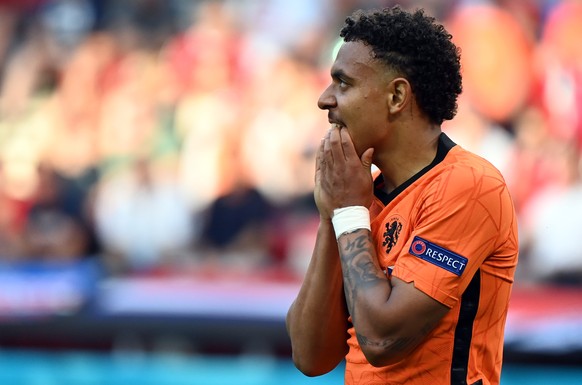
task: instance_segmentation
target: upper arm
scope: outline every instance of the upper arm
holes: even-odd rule
[[[410,336],[420,336],[420,342],[427,334],[431,332],[434,328],[447,313],[450,308],[439,302],[422,291],[415,287],[415,282],[408,283],[396,277],[391,277],[392,291],[388,303],[389,303],[390,311],[402,315],[400,318],[401,322],[397,327],[400,331],[403,338]]]
[[[391,281],[392,287],[390,296],[383,308],[384,317],[378,317],[386,328],[379,327],[380,334],[373,339],[361,335],[357,335],[361,347],[369,362],[375,366],[383,366],[400,360],[417,347],[438,324],[448,312],[450,308],[439,302],[415,287],[414,281],[409,283],[392,276]]]

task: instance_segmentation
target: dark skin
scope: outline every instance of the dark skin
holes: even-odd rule
[[[372,162],[383,172],[387,193],[404,182],[431,162],[435,158],[440,127],[429,122],[418,109],[409,82],[373,58],[370,48],[361,42],[344,43],[331,70],[332,82],[320,97],[319,107],[328,111],[331,128],[322,140],[317,156],[314,194],[321,220],[312,259],[300,292],[288,312],[287,325],[293,348],[293,356],[296,366],[307,375],[319,375],[332,370],[344,358],[348,348],[346,342],[347,319],[350,314],[358,340],[366,359],[374,366],[383,366],[401,360],[417,347],[447,313],[450,309],[414,287],[414,282],[405,282],[395,277],[388,280],[379,264],[370,231],[363,229],[341,235],[336,242],[331,219],[334,209],[351,206],[370,206],[373,198],[373,188],[370,170]]]

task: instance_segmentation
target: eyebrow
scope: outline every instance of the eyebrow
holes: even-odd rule
[[[333,69],[331,72],[331,77],[335,79],[340,79],[353,80],[353,78],[347,75],[343,70],[339,69]]]

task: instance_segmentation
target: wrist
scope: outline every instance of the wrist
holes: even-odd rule
[[[363,228],[371,231],[369,211],[365,206],[349,206],[347,207],[339,208],[334,210],[331,220],[337,240],[343,234],[352,232]]]

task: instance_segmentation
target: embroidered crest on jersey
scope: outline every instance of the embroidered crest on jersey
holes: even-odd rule
[[[458,276],[462,274],[468,261],[466,258],[451,251],[443,248],[420,237],[415,236],[410,247],[409,253],[446,270]]]
[[[388,254],[396,244],[400,235],[403,226],[401,221],[399,217],[394,217],[387,221],[385,225],[386,230],[383,235],[384,239],[382,244],[385,248],[386,254]]]

